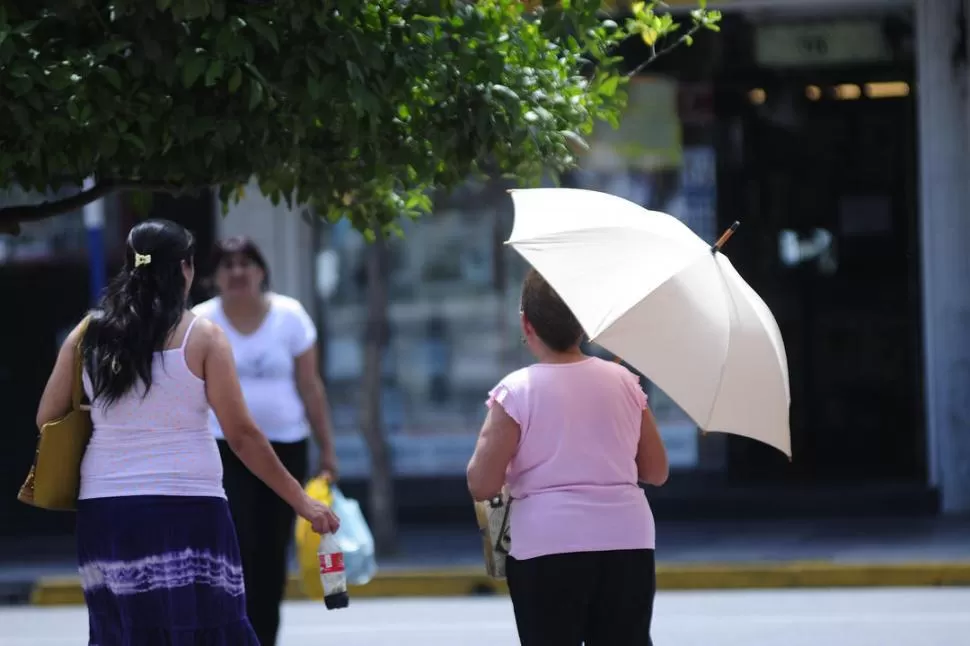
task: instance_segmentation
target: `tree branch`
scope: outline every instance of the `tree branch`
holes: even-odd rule
[[[133,190],[179,194],[199,189],[200,187],[175,185],[163,182],[144,180],[101,179],[93,187],[65,198],[43,202],[39,204],[19,205],[0,208],[0,233],[19,233],[19,223],[37,221],[75,211],[118,190]]]
[[[657,51],[655,45],[651,45],[651,55],[632,70],[625,75],[628,77],[634,77],[657,59],[691,40],[696,33],[704,26],[700,23],[695,23],[688,32],[679,37],[674,43]]]

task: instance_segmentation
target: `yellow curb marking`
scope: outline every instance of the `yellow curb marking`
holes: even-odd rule
[[[658,587],[662,590],[680,590],[839,587],[897,587],[970,586],[970,562],[918,562],[866,564],[851,564],[824,562],[795,562],[782,564],[716,564],[674,565],[658,566]],[[477,568],[379,573],[367,586],[350,586],[350,595],[355,598],[404,597],[446,597],[508,593],[504,581],[495,581]],[[78,578],[41,578],[32,589],[31,604],[44,606],[84,604]],[[304,592],[299,576],[293,574],[288,581],[286,598],[292,600],[320,598],[319,591]]]

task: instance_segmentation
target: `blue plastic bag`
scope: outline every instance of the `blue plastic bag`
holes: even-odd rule
[[[352,585],[365,585],[373,579],[377,571],[374,539],[357,500],[346,498],[337,486],[330,485],[333,499],[331,507],[340,520],[340,528],[334,536],[343,553],[345,569],[348,583]]]

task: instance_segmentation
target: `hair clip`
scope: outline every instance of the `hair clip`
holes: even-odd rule
[[[134,254],[134,267],[137,268],[143,265],[147,265],[151,263],[152,258],[150,254],[140,254],[136,252]]]

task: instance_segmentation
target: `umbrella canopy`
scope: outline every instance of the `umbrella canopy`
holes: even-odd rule
[[[766,304],[741,277],[727,257],[671,215],[648,210],[617,196],[588,190],[543,188],[511,191],[516,213],[513,230],[508,241],[551,285],[571,309],[590,338],[643,373],[679,405],[703,430],[725,432],[759,440],[791,456],[789,421],[790,393],[787,360],[783,341],[775,319]]]

